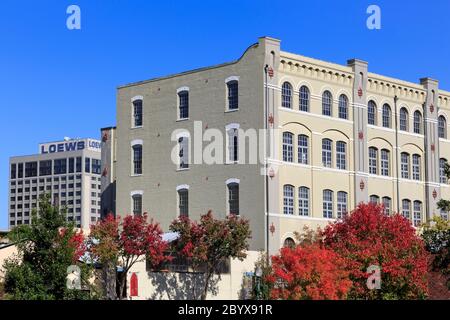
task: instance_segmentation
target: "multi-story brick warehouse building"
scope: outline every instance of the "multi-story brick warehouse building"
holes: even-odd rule
[[[9,199],[9,224],[10,228],[18,225],[31,223],[31,211],[39,206],[39,196],[46,193],[50,194],[52,203],[67,209],[67,220],[75,222],[77,226],[86,229],[100,217],[101,175],[101,162],[100,141],[91,139],[81,139],[71,140],[67,139],[64,141],[39,144],[39,154],[27,156],[10,157]]]
[[[447,138],[447,125],[450,114],[450,92],[439,90],[437,80],[423,78],[416,84],[368,72],[368,62],[352,59],[344,66],[281,51],[279,40],[265,37],[247,49],[241,58],[233,62],[118,87],[117,102],[117,128],[103,129],[103,147],[109,158],[109,182],[116,181],[116,210],[118,214],[148,212],[167,229],[171,221],[182,213],[195,219],[211,209],[220,217],[232,212],[250,220],[252,231],[251,250],[262,250],[268,245],[271,253],[293,239],[293,232],[302,230],[304,225],[321,226],[341,216],[361,202],[376,201],[385,204],[387,213],[400,212],[416,225],[440,213],[436,204],[441,197],[450,199],[450,189],[443,174],[443,165],[450,156],[450,142]],[[202,149],[202,136],[195,133],[196,121],[201,121],[200,130],[206,133],[208,129],[219,129],[224,137],[225,164],[196,163],[198,148]],[[240,147],[251,150],[250,143],[240,143],[243,131],[267,128],[265,155],[269,168],[261,173],[264,163],[246,164],[248,156],[241,156]],[[172,162],[174,147],[180,159]]]

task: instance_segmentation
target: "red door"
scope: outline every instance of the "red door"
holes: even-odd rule
[[[130,297],[137,297],[138,295],[138,278],[136,273],[133,273],[130,280]]]

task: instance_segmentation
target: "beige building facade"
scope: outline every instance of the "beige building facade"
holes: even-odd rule
[[[111,190],[102,202],[103,213],[113,211],[120,215],[147,212],[167,230],[171,222],[181,214],[196,219],[211,209],[217,217],[223,218],[230,213],[237,214],[250,221],[252,232],[250,251],[268,250],[272,254],[294,239],[293,232],[302,230],[305,225],[312,227],[321,226],[340,218],[361,202],[375,201],[384,204],[387,215],[398,211],[417,226],[436,215],[449,216],[436,207],[440,198],[450,198],[450,189],[443,172],[443,165],[450,156],[450,141],[447,136],[450,107],[450,92],[439,89],[438,81],[428,78],[412,83],[369,72],[368,63],[357,59],[349,60],[345,66],[281,51],[280,40],[264,37],[247,49],[237,61],[160,78],[119,86],[117,93],[117,127],[102,129],[102,157],[105,175],[101,188]],[[218,132],[222,134],[221,157],[207,148],[214,142]],[[252,129],[257,131],[257,162],[253,161],[254,140],[250,139]],[[211,162],[205,155],[213,154],[224,161]]]

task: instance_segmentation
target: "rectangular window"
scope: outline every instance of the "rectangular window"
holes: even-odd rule
[[[137,100],[133,102],[133,106],[134,110],[133,109],[134,115],[134,127],[141,127],[143,124],[143,104],[142,100]]]
[[[323,139],[322,142],[322,162],[324,167],[331,167],[332,161],[332,144],[331,140],[327,139]]]
[[[67,172],[67,159],[58,159],[54,160],[54,174],[66,174]]]
[[[239,184],[235,183],[232,183],[228,185],[228,189],[229,213],[235,215],[239,215]]]
[[[142,215],[142,195],[134,195],[132,196],[133,206],[133,214],[136,215]]]
[[[341,141],[338,141],[336,144],[336,165],[337,169],[345,170],[346,168],[346,143]]]
[[[69,158],[69,173],[74,173],[75,169],[75,159],[73,158]]]
[[[389,176],[389,167],[390,155],[388,150],[382,149],[381,152],[381,175],[385,176]]]
[[[343,218],[347,213],[347,193],[342,191],[337,193],[337,218]]]
[[[26,178],[31,177],[36,177],[37,175],[38,167],[38,163],[36,162],[29,162],[25,163],[25,176]]]
[[[238,161],[238,147],[239,149],[238,142],[238,130],[237,128],[234,128],[227,130],[228,144],[228,158],[229,162],[233,163]]]
[[[305,187],[300,187],[299,190],[299,198],[298,202],[299,210],[299,215],[302,216],[308,216],[309,214],[309,188]]]
[[[183,92],[179,92],[178,97],[179,95],[179,117],[180,119],[184,119],[189,118],[189,92],[187,91],[181,91]]]
[[[82,157],[77,157],[76,160],[76,171],[77,173],[81,173],[82,171]]]
[[[179,140],[179,168],[181,169],[185,169],[189,168],[189,138],[187,137],[180,137]]]
[[[11,169],[10,173],[11,179],[16,179],[17,175],[17,165],[15,164],[11,164]]]
[[[90,173],[91,169],[91,159],[87,157],[85,159],[85,171],[86,173]]]
[[[134,146],[133,147],[133,172],[135,175],[139,175],[142,174],[142,145],[136,145]]]
[[[370,147],[369,150],[369,173],[374,175],[378,174],[377,170],[378,156],[378,151],[376,148]]]
[[[18,166],[18,178],[23,178],[23,170],[24,166],[23,168],[23,163],[19,163]]]
[[[289,162],[293,162],[293,137],[292,133],[286,132],[284,132],[283,135],[283,161]]]
[[[179,205],[179,215],[184,217],[188,217],[189,216],[189,212],[188,207],[189,207],[188,202],[188,189],[182,189],[178,191]]]
[[[405,153],[402,153],[401,156],[401,177],[404,179],[409,179],[410,175],[409,166],[409,154]]]
[[[39,166],[39,175],[42,176],[47,176],[52,175],[52,160],[43,160],[45,161],[40,161]]]
[[[92,159],[92,173],[95,174],[101,174],[101,160],[97,159]]]
[[[230,81],[227,83],[228,91],[228,109],[230,110],[234,110],[238,109],[238,81],[232,80],[234,81]]]

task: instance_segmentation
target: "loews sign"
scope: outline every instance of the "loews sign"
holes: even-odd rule
[[[89,139],[84,139],[80,140],[70,140],[58,142],[39,144],[40,154],[56,153],[65,152],[69,152],[85,150],[86,149],[99,152],[101,151],[101,142],[97,140]]]

